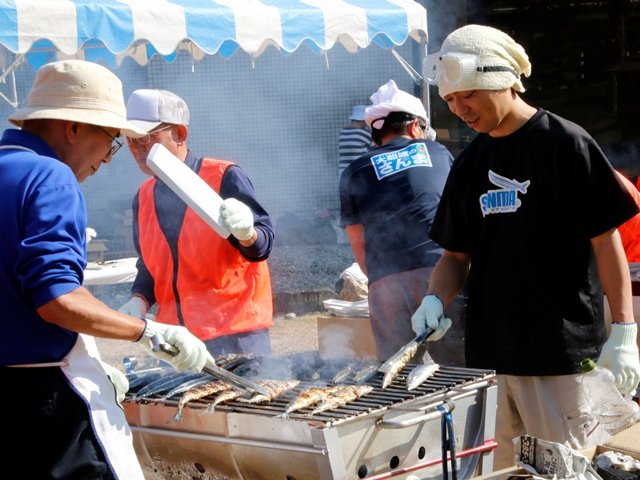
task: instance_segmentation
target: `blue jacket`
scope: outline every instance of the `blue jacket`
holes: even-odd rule
[[[77,289],[83,283],[83,272],[86,265],[86,211],[84,198],[74,174],[68,166],[61,162],[47,144],[33,134],[9,128],[4,133],[0,142],[0,240],[0,323],[3,334],[3,345],[0,351],[0,365],[57,361],[63,358],[75,343],[77,334],[53,324],[45,322],[37,313],[38,308],[56,298]]]

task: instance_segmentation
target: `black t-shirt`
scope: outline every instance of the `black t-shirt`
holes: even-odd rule
[[[579,364],[585,357],[597,358],[606,337],[603,315],[603,295],[590,239],[618,226],[635,214],[638,208],[632,198],[620,183],[613,169],[596,143],[580,126],[540,109],[522,128],[507,137],[494,138],[482,133],[464,150],[453,165],[431,232],[431,237],[447,250],[470,253],[471,267],[467,284],[469,295],[465,337],[467,362],[470,367],[495,369],[498,373],[517,375],[555,375],[580,373]]]
[[[341,222],[342,227],[359,224],[364,225],[365,245],[365,258],[369,283],[388,275],[435,265],[442,254],[442,249],[428,235],[453,159],[451,155],[443,145],[432,141],[399,137],[384,145],[369,152],[352,163],[343,173],[340,180]]]

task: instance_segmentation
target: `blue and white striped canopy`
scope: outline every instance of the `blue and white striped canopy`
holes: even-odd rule
[[[402,44],[410,37],[418,41],[427,34],[426,8],[412,0],[93,0],[0,0],[0,44],[14,54],[26,53],[30,63],[36,68],[50,61],[65,58],[80,58],[91,61],[103,60],[112,65],[119,65],[124,57],[130,56],[144,66],[155,53],[171,61],[179,50],[188,50],[196,60],[216,53],[227,59],[239,49],[253,56],[258,56],[271,44],[287,55],[302,45],[307,45],[318,53],[340,43],[349,51],[354,52],[367,47],[373,42],[387,48]]]

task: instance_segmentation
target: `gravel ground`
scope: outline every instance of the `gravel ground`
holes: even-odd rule
[[[273,292],[310,291],[324,288],[333,289],[341,273],[355,262],[351,248],[349,244],[336,244],[330,245],[283,246],[274,248],[268,262],[272,278]]]
[[[334,290],[336,282],[343,271],[355,262],[353,254],[349,244],[333,244],[325,245],[278,246],[274,248],[268,261],[272,282],[272,287],[275,294],[295,292],[310,292],[322,290]],[[95,295],[112,308],[119,308],[130,296],[131,282],[126,284],[106,285],[102,287],[102,292]]]
[[[279,297],[297,296],[296,305],[303,313],[297,315],[286,312],[277,313],[274,317],[274,326],[271,331],[273,355],[284,355],[302,351],[314,350],[318,348],[316,319],[318,315],[324,315],[328,313],[317,307],[318,297],[314,292],[321,292],[323,296],[330,297],[341,272],[355,262],[350,246],[346,244],[282,246],[275,247],[268,261],[272,280],[272,287],[277,301]],[[122,359],[127,356],[142,354],[141,346],[129,342],[97,339],[97,343],[104,361],[123,369]],[[128,300],[132,283],[103,286],[101,294],[96,292],[97,297],[112,308],[118,308]],[[315,302],[303,309],[305,301]]]

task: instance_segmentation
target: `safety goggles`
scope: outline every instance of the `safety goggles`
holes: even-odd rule
[[[479,65],[478,58],[475,54],[441,51],[426,56],[423,62],[423,78],[429,83],[433,85],[439,85],[442,78],[449,84],[455,86],[467,79],[471,80],[475,77],[476,73],[497,72],[508,72],[519,78],[518,73],[510,67],[504,66],[485,66]]]

